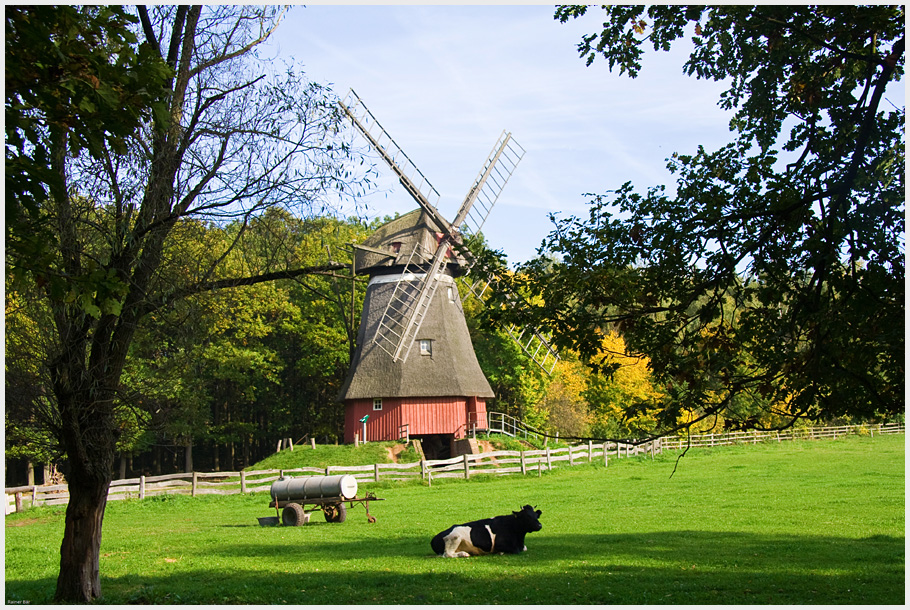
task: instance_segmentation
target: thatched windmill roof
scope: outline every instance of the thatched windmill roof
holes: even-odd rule
[[[443,275],[411,352],[405,361],[393,362],[391,357],[372,342],[379,319],[384,311],[395,284],[382,276],[373,278],[367,292],[357,341],[358,345],[350,370],[340,393],[340,400],[386,397],[390,398],[430,396],[472,396],[492,398],[494,394],[477,361],[470,338],[457,289],[451,276]],[[432,343],[432,355],[422,355],[419,346],[420,339],[430,339]]]

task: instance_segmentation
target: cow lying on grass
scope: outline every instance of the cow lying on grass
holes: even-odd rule
[[[436,535],[431,542],[432,549],[438,555],[446,557],[463,557],[493,553],[519,553],[527,550],[524,541],[527,533],[539,531],[542,527],[539,521],[541,510],[535,510],[529,505],[525,505],[521,510],[508,515],[479,520],[451,527]]]

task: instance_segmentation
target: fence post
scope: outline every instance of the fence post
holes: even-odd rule
[[[593,454],[593,441],[589,440],[588,443],[588,462],[590,463],[592,462]]]
[[[197,492],[197,485],[198,481],[197,472],[194,471],[192,474],[192,478],[191,497],[195,497]]]
[[[465,479],[467,480],[469,477],[469,467],[468,454],[466,453],[467,454],[463,454],[463,459],[464,469]]]
[[[521,449],[520,453],[520,457],[521,471],[522,475],[526,475],[527,473],[525,455],[525,451]]]
[[[568,451],[570,466],[574,466],[574,457],[572,452],[572,448],[571,444],[568,448]]]
[[[546,453],[547,467],[548,471],[552,471],[551,458],[551,451],[549,447],[546,447]]]
[[[604,464],[606,468],[608,465],[608,443],[605,441],[603,445],[603,450]]]
[[[37,486],[33,486],[32,488],[32,492],[31,507],[35,507],[38,506],[37,499]]]
[[[315,437],[313,437],[310,439],[311,443],[311,447],[314,451],[316,447],[316,442]]]
[[[246,473],[244,471],[240,471],[240,477],[241,493],[247,493]]]
[[[380,479],[379,468],[379,464],[377,463],[378,464],[374,464],[374,479],[377,483]]]
[[[23,508],[22,497],[22,492],[15,492],[15,510],[18,514],[18,512],[22,512]]]
[[[325,471],[325,475],[328,476],[330,475],[331,466],[326,466]]]
[[[140,475],[139,490],[139,499],[141,500],[145,498],[145,475]]]
[[[421,480],[422,480],[426,477],[427,471],[426,461],[422,459],[420,460],[420,464]]]

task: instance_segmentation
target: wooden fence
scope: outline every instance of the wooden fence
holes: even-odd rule
[[[850,435],[868,435],[872,436],[884,434],[905,434],[905,427],[902,422],[892,424],[871,424],[844,426],[816,427],[765,432],[761,431],[744,431],[731,433],[692,435],[688,438],[684,436],[662,439],[664,450],[680,450],[688,447],[703,447],[742,444],[753,444],[758,442],[825,439],[835,439]]]
[[[372,481],[420,479],[432,484],[432,480],[450,477],[469,478],[480,474],[497,475],[540,473],[554,468],[561,463],[573,465],[597,461],[606,465],[611,457],[624,457],[645,454],[652,455],[661,451],[659,439],[653,442],[637,446],[620,443],[589,444],[566,448],[519,451],[497,451],[479,454],[468,454],[444,460],[425,460],[411,463],[352,466],[306,467],[293,469],[206,473],[195,472],[133,478],[111,481],[107,500],[142,499],[155,495],[174,494],[195,496],[209,494],[225,495],[269,491],[272,482],[285,475],[349,474],[355,477],[359,484]],[[30,506],[67,504],[68,496],[66,484],[49,486],[27,486],[7,488],[6,513],[18,512]]]
[[[514,451],[499,451],[477,454],[468,454],[444,460],[424,460],[412,463],[351,466],[308,467],[293,469],[206,473],[183,473],[116,480],[110,484],[108,500],[139,499],[162,494],[178,494],[194,496],[209,494],[225,495],[269,491],[272,482],[285,475],[314,474],[352,474],[360,484],[372,481],[419,479],[429,482],[442,478],[467,478],[478,475],[540,474],[562,465],[571,466],[596,462],[608,465],[610,459],[641,455],[654,455],[666,450],[681,450],[687,446],[698,447],[803,439],[837,438],[852,434],[904,434],[904,424],[870,425],[814,428],[781,432],[747,432],[695,435],[688,437],[662,438],[638,445],[612,442],[582,445],[553,449]],[[30,506],[67,504],[68,499],[67,485],[6,487],[6,514],[23,510]]]

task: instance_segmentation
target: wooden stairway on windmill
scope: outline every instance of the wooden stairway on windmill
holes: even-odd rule
[[[436,208],[440,197],[438,192],[376,119],[352,88],[340,105],[361,133],[379,153],[438,230],[438,244],[435,252],[431,253],[415,245],[400,275],[391,298],[379,322],[373,342],[396,361],[406,360],[439,282],[438,274],[451,248],[458,249],[473,265],[473,257],[463,243],[463,236],[478,236],[494,205],[525,152],[512,138],[510,133],[503,131],[469,191],[452,223],[445,220]],[[512,327],[505,329],[528,356],[549,375],[559,358],[546,336],[536,329],[525,331]],[[470,282],[464,282],[482,302],[492,278],[485,281],[483,289],[478,291]],[[517,301],[518,295],[507,294],[508,301]],[[410,279],[419,277],[421,281],[415,286]],[[532,341],[523,341],[526,333]],[[426,272],[416,273],[428,265]]]

